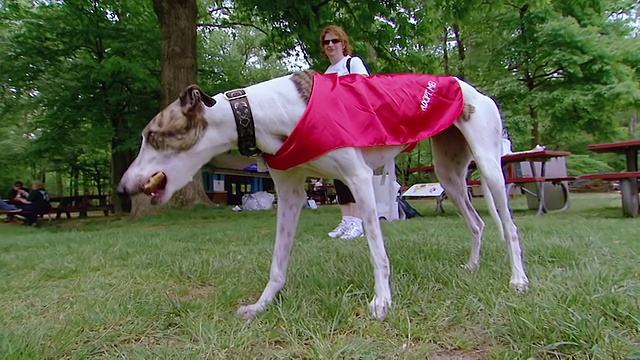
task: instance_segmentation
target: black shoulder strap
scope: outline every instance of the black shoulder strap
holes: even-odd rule
[[[364,59],[359,56],[356,55],[355,57],[359,58],[363,64],[366,70],[367,70],[367,74],[371,75],[371,72],[368,66],[364,60]],[[354,56],[351,56],[347,59],[346,66],[348,73],[351,73],[350,66],[351,61]]]

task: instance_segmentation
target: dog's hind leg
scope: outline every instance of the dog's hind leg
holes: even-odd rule
[[[512,273],[510,283],[513,288],[520,291],[526,290],[529,281],[525,271],[523,256],[516,225],[511,216],[507,199],[506,188],[501,165],[501,143],[502,123],[499,110],[493,100],[479,93],[469,85],[461,82],[465,96],[465,100],[474,104],[475,110],[468,120],[457,120],[454,124],[458,127],[465,138],[480,171],[484,188],[489,190],[491,196],[485,196],[490,207],[497,210],[499,224],[503,229],[510,257]]]
[[[474,207],[468,195],[466,182],[467,168],[472,156],[471,152],[467,145],[465,139],[457,128],[451,127],[432,138],[432,144],[435,172],[447,195],[458,208],[466,222],[471,235],[471,251],[469,261],[463,267],[469,270],[474,270],[479,266],[481,253],[483,231],[486,226]]]
[[[349,162],[348,169],[344,170],[347,175],[343,180],[351,190],[353,194],[362,217],[366,237],[370,251],[371,261],[374,269],[375,287],[375,296],[369,305],[369,309],[372,316],[378,319],[384,319],[392,304],[392,298],[389,281],[390,273],[390,266],[378,217],[375,196],[373,186],[373,172],[364,162],[361,157],[359,161]]]
[[[303,186],[305,177],[302,173],[291,171],[279,171],[271,169],[270,173],[276,186],[278,199],[277,218],[277,230],[269,281],[258,301],[254,304],[240,307],[237,313],[247,320],[251,320],[258,314],[265,310],[285,284],[287,275],[287,271],[292,247],[300,214],[306,194]]]

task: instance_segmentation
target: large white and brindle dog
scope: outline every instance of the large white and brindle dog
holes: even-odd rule
[[[306,195],[303,185],[308,176],[341,179],[350,187],[361,212],[375,277],[375,295],[368,306],[374,318],[383,319],[393,303],[390,285],[390,266],[377,213],[372,182],[374,170],[384,165],[407,147],[407,143],[394,145],[362,146],[342,146],[315,157],[299,154],[303,162],[283,170],[271,167],[269,172],[276,185],[278,199],[276,240],[268,284],[255,304],[240,307],[238,313],[249,320],[265,310],[285,284],[290,255],[300,213]],[[460,210],[471,233],[471,256],[465,268],[474,269],[479,266],[484,223],[467,195],[465,179],[468,165],[473,158],[482,174],[482,182],[491,213],[506,241],[511,261],[511,286],[520,291],[526,290],[529,281],[525,272],[518,232],[510,213],[501,165],[501,143],[502,123],[499,109],[493,100],[457,78],[441,77],[453,83],[460,95],[461,109],[449,125],[436,131],[432,138],[433,156],[436,173],[448,196]],[[238,92],[208,96],[195,84],[184,90],[179,98],[164,109],[142,131],[142,143],[138,156],[123,176],[118,188],[121,193],[151,195],[152,203],[163,203],[192,179],[199,169],[213,157],[239,146],[239,140],[247,134],[238,131],[236,120]],[[388,79],[383,74],[368,78],[353,74],[338,78],[306,71],[253,85],[244,89],[254,122],[255,146],[265,154],[277,154],[307,112],[311,96],[315,91],[314,81],[330,81],[332,87],[339,82],[363,82]],[[414,107],[409,103],[415,102],[416,111],[424,111],[433,101],[436,82],[424,83],[415,101],[394,100],[401,108]],[[377,108],[386,108],[387,103],[376,95]],[[407,93],[402,91],[394,96],[402,98]],[[319,117],[329,111],[321,107]],[[320,134],[331,139],[332,133]],[[409,134],[405,139],[417,140]]]

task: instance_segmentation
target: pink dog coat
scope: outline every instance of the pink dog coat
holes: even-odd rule
[[[285,170],[313,160],[328,152],[343,147],[362,147],[408,145],[413,144],[412,149],[417,142],[435,135],[449,127],[460,116],[463,109],[463,95],[458,82],[454,77],[423,74],[398,74],[366,76],[355,74],[341,76],[316,73],[310,99],[306,110],[296,127],[275,155],[263,154],[270,168]]]

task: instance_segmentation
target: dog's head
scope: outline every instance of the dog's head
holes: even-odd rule
[[[216,111],[220,105],[215,108],[216,100],[206,94],[196,85],[191,85],[183,91],[177,100],[170,104],[153,118],[142,132],[142,143],[138,155],[123,176],[118,187],[119,192],[133,195],[141,192],[152,196],[152,204],[159,204],[168,201],[175,192],[187,184],[202,166],[214,156],[230,149],[233,145],[235,133],[235,124],[232,119],[226,126],[221,126],[227,111]]]

